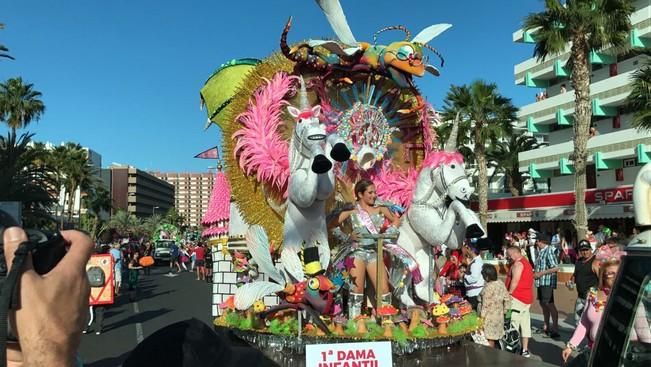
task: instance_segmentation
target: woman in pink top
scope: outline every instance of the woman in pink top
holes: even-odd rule
[[[597,260],[600,261],[598,289],[592,288],[589,292],[586,301],[586,305],[578,326],[562,353],[562,359],[566,362],[578,345],[587,337],[588,348],[591,348],[596,338],[599,326],[610,291],[612,289],[618,270],[621,256],[626,253],[621,251],[612,252],[601,249],[597,254]],[[631,340],[639,340],[646,343],[651,342],[651,334],[648,323],[644,320],[640,318],[636,318],[635,323],[630,336]],[[637,310],[637,314],[645,314],[641,301]]]

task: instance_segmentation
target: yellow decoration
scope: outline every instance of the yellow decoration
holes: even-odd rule
[[[252,177],[247,177],[240,168],[239,163],[233,153],[233,149],[236,142],[232,137],[235,132],[241,128],[241,124],[235,119],[238,115],[245,111],[255,90],[260,87],[265,79],[271,79],[278,71],[284,71],[291,74],[295,64],[279,53],[275,53],[254,68],[242,82],[228,107],[223,113],[223,130],[224,152],[223,156],[226,161],[226,172],[230,182],[233,196],[245,221],[250,224],[258,224],[264,227],[269,238],[277,243],[282,243],[283,223],[283,218],[281,214],[274,211],[267,203],[264,188]]]
[[[304,265],[304,272],[307,274],[315,274],[320,271],[322,270],[321,265],[318,261],[315,261]]]
[[[261,300],[256,300],[253,305],[253,309],[255,313],[259,313],[263,312],[266,308],[266,307],[263,301]]]

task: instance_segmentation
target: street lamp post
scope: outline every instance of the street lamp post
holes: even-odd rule
[[[158,206],[154,206],[152,209],[152,217],[155,213],[155,210],[161,208]]]

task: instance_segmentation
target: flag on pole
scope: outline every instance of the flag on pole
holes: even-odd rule
[[[216,147],[211,148],[200,153],[195,156],[194,158],[205,159],[219,159],[219,155],[218,146],[214,146]]]

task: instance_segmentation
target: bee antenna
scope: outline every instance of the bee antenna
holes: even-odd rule
[[[401,25],[397,25],[395,26],[389,26],[381,29],[376,32],[373,36],[374,44],[376,44],[377,38],[378,35],[383,32],[391,30],[400,30],[406,33],[405,41],[409,41],[411,34],[410,32],[405,26]]]
[[[444,59],[440,53],[435,49],[431,46],[427,44],[420,44],[424,47],[428,49],[433,52],[436,56],[438,56],[441,61],[441,67],[445,66],[444,65]]]

